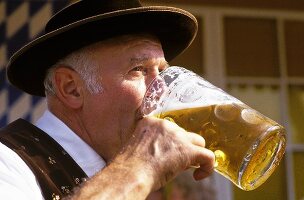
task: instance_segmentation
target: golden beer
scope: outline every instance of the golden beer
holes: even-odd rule
[[[190,108],[170,110],[154,115],[159,118],[172,120],[187,131],[194,132],[203,136],[206,142],[206,147],[214,152],[216,157],[216,163],[215,170],[226,177],[243,190],[253,190],[262,184],[272,173],[283,156],[285,149],[285,129],[272,120],[266,117],[254,110],[244,104],[228,103],[227,104]]]

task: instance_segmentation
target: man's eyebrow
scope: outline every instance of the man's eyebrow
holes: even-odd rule
[[[161,59],[160,64],[166,67],[169,67],[169,64],[167,60],[165,59]]]
[[[145,57],[132,57],[134,58],[130,58],[130,63],[139,63],[146,62],[150,60],[151,60],[151,58]]]

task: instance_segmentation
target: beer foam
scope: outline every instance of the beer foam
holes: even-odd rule
[[[144,114],[150,113],[152,115],[158,114],[164,112],[174,110],[179,110],[189,108],[204,107],[214,105],[231,104],[233,103],[242,104],[242,102],[227,93],[221,89],[213,85],[201,77],[192,72],[180,67],[170,67],[160,74],[160,78],[156,79],[149,87],[147,92],[145,96],[144,105],[143,107],[145,110]]]
[[[242,102],[222,91],[211,89],[213,88],[200,88],[196,89],[194,88],[186,87],[179,90],[174,90],[168,91],[164,93],[159,101],[157,108],[153,112],[154,114],[167,111],[174,110],[179,110],[187,108],[205,107],[213,105],[227,105],[235,103],[239,104],[243,104]]]

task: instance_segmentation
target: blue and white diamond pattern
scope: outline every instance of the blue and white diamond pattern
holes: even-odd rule
[[[0,0],[0,127],[1,127],[19,118],[24,118],[34,123],[46,108],[46,104],[44,98],[34,97],[20,91],[9,84],[6,78],[6,73],[5,68],[10,56],[21,47],[31,40],[43,34],[43,28],[48,19],[56,12],[68,4],[69,0]]]

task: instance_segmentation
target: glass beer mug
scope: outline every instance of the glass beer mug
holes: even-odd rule
[[[278,165],[285,151],[286,143],[285,131],[283,127],[274,121],[266,117],[220,89],[205,80],[196,74],[190,71],[180,67],[170,67],[160,73],[150,85],[145,95],[141,109],[143,115],[151,115],[163,119],[167,119],[176,123],[187,131],[194,132],[203,136],[206,142],[206,147],[214,152],[216,158],[215,171],[227,178],[240,188],[247,191],[252,190],[264,183]]]

